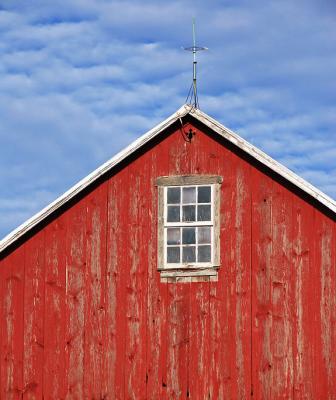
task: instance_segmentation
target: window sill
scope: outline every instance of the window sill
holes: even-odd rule
[[[218,280],[218,269],[211,267],[212,268],[198,269],[188,269],[190,270],[183,269],[167,270],[167,269],[159,271],[160,273],[160,278],[162,283],[177,282],[205,282],[209,281],[213,282]]]

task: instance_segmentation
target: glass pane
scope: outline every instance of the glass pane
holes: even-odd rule
[[[197,220],[200,221],[211,221],[211,205],[199,205],[198,208],[198,216]]]
[[[211,242],[211,228],[209,227],[199,227],[198,230],[198,243],[201,244],[210,244]]]
[[[169,245],[180,244],[180,228],[168,228],[167,231],[167,244]]]
[[[196,203],[196,188],[194,187],[184,187],[183,189],[182,187],[183,193],[182,197],[183,201],[183,204],[192,203]]]
[[[194,244],[196,243],[195,239],[195,228],[183,228],[182,239],[182,243],[185,244]]]
[[[183,222],[191,222],[196,220],[196,207],[194,206],[183,206]]]
[[[167,222],[179,222],[180,220],[180,207],[178,206],[168,206],[167,218]]]
[[[198,187],[198,203],[211,203],[211,187],[209,186],[205,186],[207,187]]]
[[[180,263],[180,247],[167,247],[167,263]]]
[[[170,187],[168,188],[167,189],[167,203],[170,204],[179,204],[180,202],[180,187]]]
[[[192,247],[185,247],[181,248],[183,249],[182,255],[183,253],[182,259],[183,263],[194,262],[196,261],[196,255],[195,246],[190,246]]]
[[[211,260],[211,246],[209,245],[205,245],[207,246],[198,246],[198,262],[210,262]]]

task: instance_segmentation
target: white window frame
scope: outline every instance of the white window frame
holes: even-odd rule
[[[158,269],[161,274],[161,278],[176,277],[188,277],[217,276],[217,270],[220,265],[220,234],[219,223],[220,217],[219,213],[220,209],[220,185],[223,179],[219,176],[211,175],[189,175],[185,176],[173,176],[161,177],[157,179],[158,193]],[[186,227],[200,227],[208,225],[211,229],[211,262],[193,262],[183,263],[181,258],[181,263],[167,263],[167,242],[166,233],[168,227],[177,227],[181,228]],[[211,186],[211,221],[173,222],[167,222],[167,212],[168,208],[167,201],[167,187],[186,187],[188,186],[194,187]],[[197,259],[197,242],[196,245],[196,261]],[[180,207],[182,207],[182,199],[180,199]],[[178,247],[183,248],[182,242]],[[181,251],[180,257],[182,257]]]
[[[195,267],[200,268],[208,268],[213,266],[214,248],[214,235],[213,231],[214,225],[214,184],[206,184],[202,185],[183,185],[165,186],[164,189],[164,257],[164,269],[174,269],[183,268],[183,269]],[[211,228],[211,260],[208,262],[185,262],[181,261],[180,263],[167,263],[167,248],[169,247],[167,244],[167,228],[174,228],[193,227],[197,228],[202,226]],[[168,208],[167,197],[168,188],[172,188],[173,187],[177,187],[182,189],[188,187],[211,187],[211,221],[197,221],[197,215],[195,221],[189,222],[167,222],[167,212]],[[198,235],[196,234],[195,248],[196,252],[196,261],[198,254],[198,242],[197,244]],[[176,246],[182,249],[183,247],[182,243]],[[183,206],[192,205],[196,204],[189,204],[185,203]],[[182,209],[182,199],[179,205]],[[203,203],[196,203],[197,205]],[[180,237],[182,238],[182,234]]]

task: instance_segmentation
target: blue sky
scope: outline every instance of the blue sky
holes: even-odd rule
[[[139,136],[171,114],[184,103],[191,81],[191,54],[183,51],[180,47],[191,45],[191,17],[196,16],[198,44],[209,47],[209,51],[199,54],[199,93],[201,109],[235,131],[332,197],[336,198],[336,3],[332,0],[298,0],[175,1],[32,0],[28,1],[0,0],[0,238],[5,235]]]

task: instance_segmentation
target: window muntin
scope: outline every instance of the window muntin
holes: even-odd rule
[[[164,187],[164,260],[165,268],[184,268],[192,266],[205,267],[213,266],[214,218],[214,190],[213,185],[209,184],[204,185],[168,186]]]

